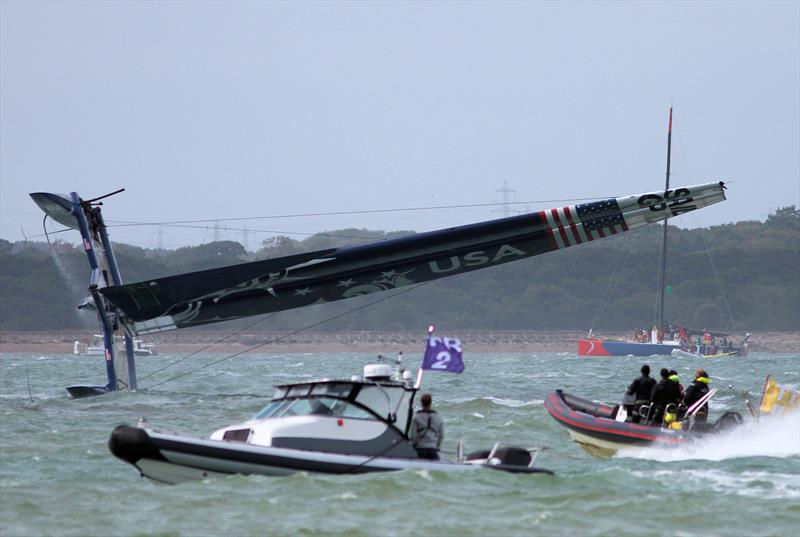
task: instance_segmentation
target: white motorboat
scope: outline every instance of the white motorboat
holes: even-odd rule
[[[103,335],[99,334],[94,334],[92,340],[87,344],[82,344],[78,341],[74,341],[73,350],[74,354],[83,356],[90,355],[99,355],[101,356],[105,354],[105,349],[103,339]],[[136,338],[132,338],[133,344],[134,355],[139,356],[149,356],[158,355],[159,344],[154,342],[149,343],[145,343],[142,339]],[[115,337],[115,341],[117,345],[122,344],[123,337]]]
[[[408,436],[416,391],[409,375],[385,363],[365,365],[363,376],[344,380],[325,379],[278,385],[271,401],[251,419],[219,429],[206,438],[157,431],[142,420],[138,427],[118,426],[111,434],[108,446],[114,455],[136,467],[142,476],[158,482],[174,484],[186,481],[233,474],[256,474],[280,476],[302,471],[335,474],[351,474],[409,469],[424,469],[440,471],[469,471],[485,468],[516,473],[553,473],[533,466],[539,448],[502,447],[498,442],[492,449],[473,453],[465,457],[460,446],[455,461],[420,459]]]

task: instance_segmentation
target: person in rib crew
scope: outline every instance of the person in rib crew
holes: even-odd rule
[[[709,392],[710,378],[704,369],[697,369],[692,384],[686,390],[684,397],[684,404],[687,408],[691,406]],[[696,421],[704,423],[707,422],[708,414],[709,410],[707,401],[697,412],[695,416]]]
[[[634,380],[627,389],[627,395],[636,397],[633,405],[626,405],[626,409],[631,417],[631,421],[639,424],[641,417],[639,413],[640,406],[650,403],[650,398],[653,388],[656,384],[656,380],[649,376],[650,372],[650,366],[646,364],[641,367],[641,376]]]
[[[439,460],[439,452],[444,436],[444,426],[443,421],[436,411],[431,409],[432,399],[430,394],[426,393],[421,396],[420,401],[422,408],[416,412],[412,421],[410,432],[410,436],[412,443],[416,450],[419,458],[435,460]]]

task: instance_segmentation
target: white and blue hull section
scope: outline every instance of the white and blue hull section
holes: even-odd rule
[[[237,474],[275,476],[284,476],[299,472],[306,472],[344,475],[403,470],[466,471],[488,468],[519,473],[553,473],[540,468],[499,464],[438,461],[417,458],[377,456],[328,452],[254,445],[242,442],[212,440],[159,432],[148,429],[121,425],[114,430],[109,440],[109,447],[114,455],[136,467],[142,476],[161,483],[176,484],[188,481]]]

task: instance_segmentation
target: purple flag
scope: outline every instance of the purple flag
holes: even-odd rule
[[[464,364],[462,358],[461,343],[459,339],[435,336],[430,335],[421,366],[422,370],[443,371],[455,373],[460,373],[464,371]]]

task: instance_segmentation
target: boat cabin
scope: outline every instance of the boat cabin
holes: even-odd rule
[[[324,379],[277,385],[271,401],[248,421],[221,429],[211,435],[211,439],[250,443],[255,445],[352,454],[376,454],[384,451],[387,456],[416,457],[416,452],[407,437],[412,418],[413,401],[416,390],[408,379],[403,379],[387,364],[372,364],[365,367],[364,376],[350,379]]]

